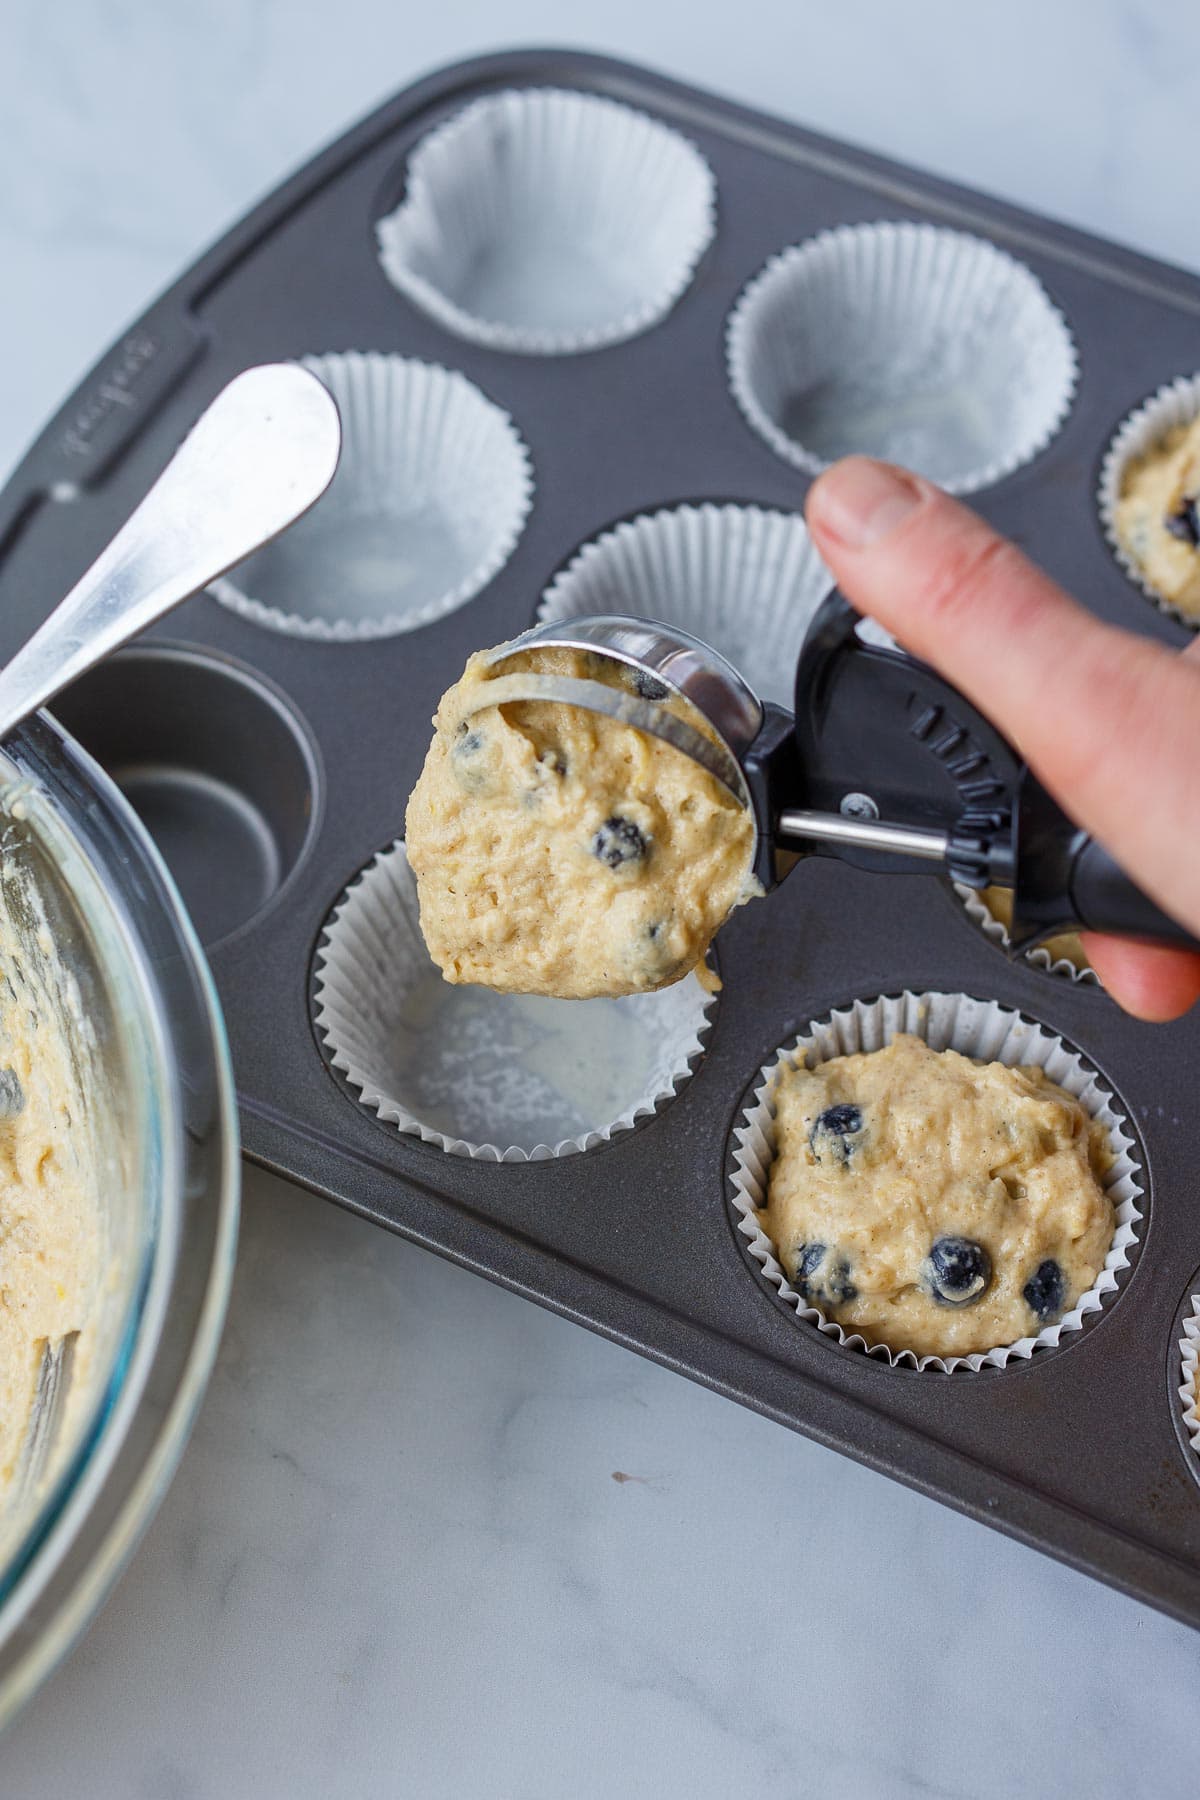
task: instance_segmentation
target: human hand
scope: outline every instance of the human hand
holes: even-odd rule
[[[864,457],[849,457],[825,472],[810,490],[805,512],[812,536],[848,600],[880,621],[911,653],[935,666],[1006,733],[1068,814],[1106,846],[1136,882],[1181,923],[1200,936],[1200,639],[1180,655],[1144,638],[1100,622],[975,514],[920,477]],[[1127,1011],[1150,1021],[1182,1015],[1200,995],[1200,954],[1084,932],[1086,954],[1109,992]]]

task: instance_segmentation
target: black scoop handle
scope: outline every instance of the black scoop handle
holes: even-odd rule
[[[883,822],[944,829],[948,836],[945,872],[973,888],[997,885],[1014,890],[1011,941],[1015,951],[1077,926],[1136,939],[1200,949],[1197,939],[1138,888],[1104,848],[1073,822],[1038,781],[1013,744],[938,672],[897,650],[865,643],[857,633],[858,615],[835,589],[813,615],[798,660],[792,730],[784,713],[770,708],[760,739],[744,762],[760,820],[772,821],[793,807],[832,815],[845,810],[846,797],[868,801]],[[929,873],[935,865],[889,850],[831,840],[811,848],[870,870]],[[759,878],[769,887],[779,870],[765,864]],[[772,831],[767,824],[759,838],[768,843]]]
[[[1198,939],[1135,884],[1109,851],[1072,821],[1026,766],[1020,770],[1009,831],[991,844],[989,877],[1015,890],[1010,938],[1021,949],[1041,938],[1078,927],[1129,938],[1199,950]]]
[[[1132,882],[1102,844],[1083,835],[1070,862],[1068,889],[1072,912],[1085,928],[1148,941],[1200,950],[1199,940]]]

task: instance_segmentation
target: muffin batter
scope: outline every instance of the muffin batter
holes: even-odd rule
[[[980,1064],[951,1050],[936,1053],[915,1036],[900,1035],[884,1050],[835,1058],[813,1069],[786,1068],[776,1080],[776,1156],[770,1171],[766,1207],[757,1215],[791,1282],[804,1299],[869,1343],[922,1354],[959,1355],[986,1351],[1036,1333],[1071,1310],[1103,1265],[1114,1231],[1113,1207],[1098,1182],[1112,1160],[1104,1128],[1039,1069]]]
[[[1132,461],[1124,473],[1120,498],[1115,510],[1115,528],[1122,544],[1156,592],[1187,616],[1200,620],[1200,417],[1189,426],[1175,426],[1154,449]]]
[[[1068,961],[1080,973],[1091,968],[1078,933],[1068,932],[1043,940],[1038,947],[1045,950],[1055,962],[1062,960]],[[1013,911],[1013,894],[1011,889],[991,886],[981,891],[979,897],[993,916],[1010,931]]]
[[[701,960],[731,909],[758,890],[750,874],[753,819],[721,783],[675,747],[612,719],[566,704],[523,702],[471,713],[479,688],[494,672],[479,652],[438,706],[433,743],[407,809],[405,847],[417,880],[422,930],[431,955],[447,980],[521,993],[573,998],[634,993],[668,986],[699,965],[701,978],[716,986]],[[660,685],[610,659],[575,649],[535,649],[504,661],[504,674],[531,670],[586,678],[632,688],[703,729],[697,714]]]
[[[88,1107],[80,1092],[81,1059],[69,1038],[84,1042],[88,1029],[73,981],[59,965],[45,929],[19,933],[0,909],[0,1513],[7,1490],[20,1472],[45,1345],[68,1339],[72,1364],[68,1397],[82,1391],[102,1262],[98,1171]],[[37,896],[28,893],[23,905],[34,908]]]

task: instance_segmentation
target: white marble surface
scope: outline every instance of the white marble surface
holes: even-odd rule
[[[0,1792],[17,1800],[390,1796],[825,1795],[829,1797],[1155,1795],[1183,1790],[1194,1769],[1200,1637],[282,1184],[250,1175],[233,1312],[210,1396],[174,1487],[121,1584],[78,1650],[0,1745]],[[0,23],[0,470],[6,467],[95,354],[169,277],[296,161],[388,92],[439,61],[504,42],[569,41],[625,53],[1199,267],[1200,214],[1191,148],[1200,107],[1200,68],[1186,6],[1105,0],[971,7],[958,0],[741,0],[737,7],[630,0],[388,7],[379,0],[193,0],[189,7],[123,0],[5,0]]]

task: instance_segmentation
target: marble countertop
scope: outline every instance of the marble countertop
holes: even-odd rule
[[[1164,1794],[1193,1770],[1200,1636],[280,1182],[247,1170],[243,1238],[229,1326],[207,1403],[168,1498],[115,1593],[79,1647],[0,1745],[0,1791],[16,1800],[123,1800],[483,1795],[523,1800],[620,1795],[893,1797]],[[568,13],[541,0],[401,7],[374,0],[194,0],[185,8],[117,0],[8,0],[0,58],[0,472],[102,348],[195,253],[297,162],[389,92],[440,62],[502,43],[571,42],[630,56],[1200,269],[1200,208],[1188,153],[1200,111],[1200,70],[1177,3],[1083,0],[968,8],[955,0],[845,0],[827,8],[761,0],[728,6],[582,0]]]

